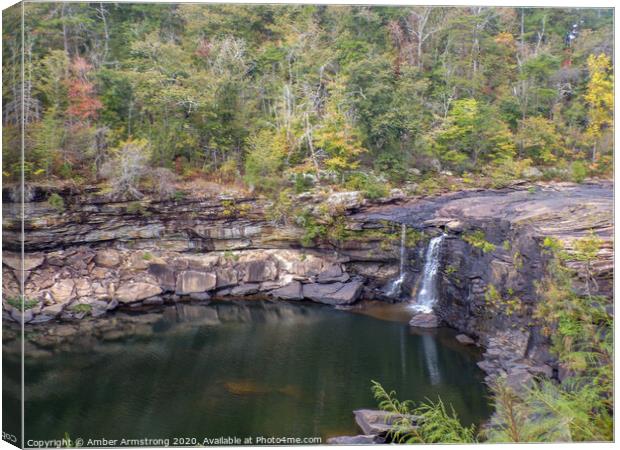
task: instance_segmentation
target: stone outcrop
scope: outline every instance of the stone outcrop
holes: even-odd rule
[[[66,210],[60,214],[42,200],[25,205],[25,261],[19,256],[21,224],[17,219],[20,205],[5,202],[3,226],[3,284],[5,317],[20,321],[22,317],[7,300],[18,298],[20,281],[24,280],[29,309],[22,319],[26,322],[73,319],[84,316],[73,309],[79,304],[91,304],[93,316],[120,307],[132,307],[222,296],[261,296],[284,300],[308,300],[334,305],[347,305],[364,298],[385,299],[383,288],[399,274],[401,222],[414,234],[407,235],[405,269],[408,274],[402,287],[403,296],[415,296],[429,238],[445,232],[440,258],[438,282],[439,300],[433,311],[438,320],[465,333],[486,349],[483,367],[490,375],[534,373],[563,373],[547,350],[549,342],[532,319],[539,296],[534,283],[545,273],[546,259],[541,247],[546,236],[558,239],[569,254],[574,253],[574,241],[593,232],[604,242],[592,267],[587,268],[577,258],[568,264],[578,272],[575,287],[607,298],[608,311],[613,314],[613,188],[607,182],[585,184],[555,183],[517,186],[501,190],[471,190],[431,197],[403,198],[402,192],[392,192],[389,198],[372,204],[355,193],[337,193],[325,196],[304,194],[296,200],[316,209],[326,204],[334,213],[345,215],[346,239],[316,241],[311,248],[303,248],[300,243],[304,230],[293,224],[284,226],[272,223],[265,215],[266,201],[255,198],[190,198],[172,201],[111,202],[100,194],[65,195]],[[513,300],[514,310],[493,309],[486,298],[494,288],[499,298]],[[489,245],[484,249],[466,240],[473,232],[480,232]],[[597,283],[585,283],[591,274]]]
[[[403,419],[407,419],[414,425],[416,420],[414,416],[404,416],[402,415],[389,413],[385,411],[379,410],[360,409],[354,411],[355,422],[362,431],[364,435],[385,436],[395,422]]]
[[[179,272],[176,281],[176,295],[187,295],[193,293],[197,293],[209,291],[215,288],[217,284],[217,279],[216,274],[190,270]]]
[[[160,287],[149,283],[139,282],[129,282],[120,286],[119,288],[114,294],[113,298],[122,303],[131,303],[146,299],[160,294],[162,291]]]
[[[317,283],[307,284],[303,286],[303,297],[322,303],[334,305],[345,305],[353,303],[358,299],[363,287],[363,283],[360,281],[352,281],[347,283],[336,282],[336,283],[323,284]]]
[[[428,234],[446,233],[440,257],[439,301],[434,312],[447,324],[472,337],[487,349],[481,367],[492,377],[505,374],[518,380],[533,374],[549,373],[556,363],[548,350],[549,338],[542,334],[533,317],[540,296],[535,283],[545,275],[547,256],[543,250],[543,242],[548,236],[557,239],[569,255],[574,254],[574,242],[593,233],[603,241],[589,274],[595,281],[589,283],[590,292],[606,299],[609,313],[613,311],[613,189],[609,182],[587,184],[557,183],[531,185],[512,189],[461,192],[423,199],[412,200],[404,204],[368,208],[351,218],[364,222],[386,220],[396,220]],[[583,262],[576,259],[568,263],[577,273],[574,285],[577,291],[585,292],[587,271]],[[475,231],[490,245],[484,250],[467,240]],[[413,271],[422,267],[414,263]]]
[[[83,246],[66,251],[49,252],[31,273],[31,279],[26,285],[27,299],[36,303],[36,308],[31,308],[25,320],[40,322],[57,318],[64,319],[79,318],[82,313],[71,312],[78,303],[95,304],[97,316],[122,305],[156,305],[166,302],[183,301],[187,298],[194,300],[206,300],[213,297],[260,295],[279,300],[309,300],[332,305],[350,304],[359,299],[364,283],[358,277],[354,281],[334,256],[310,250],[244,250],[232,252],[211,252],[202,255],[166,251],[140,252],[124,249],[102,249],[93,253],[89,247]],[[18,286],[9,265],[4,267],[4,284],[17,292]],[[5,252],[9,262],[19,256]],[[83,261],[88,256],[93,260],[84,267]]]

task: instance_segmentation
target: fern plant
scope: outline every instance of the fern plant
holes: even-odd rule
[[[387,392],[379,383],[373,380],[371,389],[380,409],[388,413],[386,420],[391,423],[391,427],[387,435],[388,439],[394,442],[411,444],[412,443],[477,443],[475,426],[464,427],[451,405],[449,413],[440,397],[436,402],[428,400],[417,405],[411,401],[398,401],[395,391]]]

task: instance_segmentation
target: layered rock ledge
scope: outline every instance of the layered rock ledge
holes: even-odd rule
[[[22,319],[15,308],[20,282],[23,278],[28,308],[23,318],[26,323],[78,319],[88,315],[103,315],[109,310],[215,297],[261,296],[293,301],[303,299],[340,306],[367,298],[396,301],[385,296],[385,286],[398,275],[401,251],[401,224],[407,224],[404,254],[406,275],[400,300],[414,300],[429,239],[441,233],[445,234],[439,258],[438,302],[434,312],[438,320],[472,337],[475,342],[487,349],[483,367],[490,375],[511,372],[560,374],[532,314],[539,298],[535,282],[545,275],[546,257],[541,247],[545,237],[556,237],[571,254],[575,240],[593,233],[603,239],[594,266],[587,269],[597,282],[588,288],[607,298],[612,315],[613,258],[613,184],[604,182],[584,184],[556,183],[517,186],[503,190],[465,191],[431,197],[404,198],[395,194],[378,205],[364,201],[358,193],[338,193],[323,199],[305,194],[294,200],[312,210],[324,206],[340,214],[344,231],[337,239],[319,238],[307,248],[301,244],[304,230],[293,223],[277,224],[268,219],[268,202],[255,198],[187,198],[174,201],[111,202],[95,194],[67,196],[65,212],[56,211],[44,202],[28,203],[24,209],[25,255],[22,271],[19,205],[5,202],[3,222],[3,306],[5,318]],[[513,311],[491,309],[485,298],[492,288],[501,296],[518,299],[518,307]],[[581,261],[569,262],[577,270],[576,289],[585,290],[586,273]],[[475,234],[488,245],[483,249],[467,237]]]

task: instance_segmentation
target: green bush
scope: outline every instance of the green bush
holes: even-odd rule
[[[307,174],[303,173],[296,173],[294,176],[294,189],[296,194],[300,194],[309,191],[314,186],[314,182],[312,177]]]
[[[52,193],[49,197],[47,201],[50,207],[54,208],[55,209],[60,213],[64,211],[65,209],[65,204],[64,200],[60,195],[56,193]]]
[[[484,254],[494,251],[496,247],[493,243],[486,241],[485,233],[481,230],[477,230],[463,235],[462,239],[469,244],[476,248],[481,249]]]
[[[22,300],[21,302],[22,296],[12,297],[7,299],[7,303],[13,307],[20,310],[22,309]],[[31,309],[38,305],[38,301],[35,299],[30,299],[24,298],[23,305],[24,310]]]
[[[588,175],[588,169],[584,162],[580,161],[575,161],[571,166],[572,180],[577,183],[582,183]]]
[[[71,310],[76,313],[80,314],[81,313],[89,314],[92,310],[92,306],[89,304],[77,304],[73,306],[72,306]]]
[[[365,198],[373,200],[389,196],[389,188],[387,184],[376,177],[374,175],[357,172],[349,176],[349,177],[345,185],[346,188],[352,190],[361,191]]]
[[[394,391],[388,392],[376,381],[372,381],[372,391],[380,409],[387,412],[392,420],[391,428],[388,432],[387,437],[392,442],[409,444],[418,443],[476,443],[475,426],[466,427],[462,425],[454,409],[450,406],[449,412],[440,397],[436,402],[429,400],[418,405],[410,401],[399,402]]]
[[[303,246],[310,246],[314,243],[316,239],[322,238],[327,235],[327,229],[325,225],[319,223],[318,220],[307,211],[305,211],[296,217],[296,223],[304,229],[304,232],[300,241]]]

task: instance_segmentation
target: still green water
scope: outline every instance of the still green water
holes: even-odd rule
[[[76,344],[47,356],[26,357],[26,439],[61,438],[66,431],[72,439],[196,438],[199,442],[206,437],[235,436],[243,438],[260,436],[323,437],[358,433],[351,413],[356,408],[377,408],[370,392],[370,379],[378,380],[387,389],[395,389],[400,399],[422,400],[439,396],[447,403],[451,403],[465,423],[480,423],[488,417],[487,392],[482,383],[483,373],[475,366],[476,354],[455,342],[449,330],[415,335],[405,323],[304,303],[246,301],[168,306],[154,314],[136,315],[142,325],[137,333],[135,325],[126,335],[116,333],[113,339],[99,339],[90,347]]]

